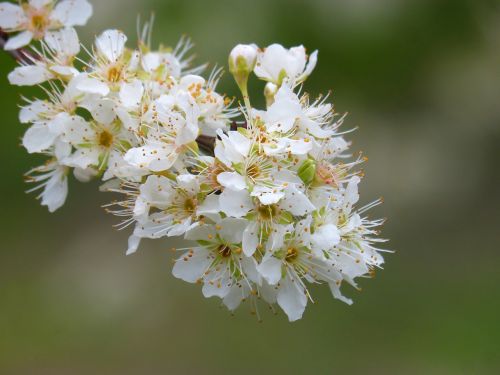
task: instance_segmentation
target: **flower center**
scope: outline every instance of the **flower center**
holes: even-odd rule
[[[254,164],[250,166],[249,167],[247,170],[247,174],[251,179],[255,179],[260,175],[261,171],[258,165]]]
[[[257,211],[261,219],[267,221],[272,219],[272,218],[277,216],[278,212],[278,208],[274,205],[263,205],[258,207]]]
[[[288,248],[285,256],[285,260],[288,262],[292,262],[297,259],[299,253],[297,249],[295,247],[292,247]]]
[[[108,70],[107,74],[107,78],[109,82],[119,82],[121,78],[122,74],[122,70],[121,66],[117,65],[112,65]]]
[[[197,205],[195,200],[191,198],[187,198],[184,203],[184,210],[189,213],[192,214],[193,214],[195,210]]]
[[[36,38],[38,39],[42,37],[43,37],[45,31],[49,25],[49,20],[47,16],[46,18],[46,15],[42,13],[36,13],[38,14],[34,14],[31,18],[31,30]]]
[[[99,135],[99,137],[98,142],[100,146],[107,148],[111,147],[111,146],[113,143],[113,136],[109,131],[105,130],[103,130]]]
[[[232,252],[230,247],[226,245],[220,245],[218,249],[218,253],[224,258],[226,258],[230,256]]]

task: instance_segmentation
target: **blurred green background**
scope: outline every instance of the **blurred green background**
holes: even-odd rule
[[[232,318],[216,299],[204,300],[198,287],[172,278],[169,240],[145,241],[138,255],[124,257],[127,233],[111,229],[118,220],[105,214],[100,206],[112,198],[96,192],[98,184],[71,184],[69,200],[62,210],[51,215],[26,193],[22,174],[39,162],[17,145],[25,129],[16,118],[20,94],[30,91],[9,87],[5,76],[15,65],[5,54],[0,57],[1,117],[3,135],[0,139],[2,209],[0,231],[0,374],[363,374],[500,374],[500,251],[499,246],[500,76],[500,5],[499,1],[461,0],[315,0],[302,1],[238,0],[110,0],[94,2],[95,16],[87,27],[80,29],[87,45],[103,28],[122,28],[134,41],[136,16],[156,13],[155,43],[174,44],[184,32],[196,42],[197,61],[224,65],[231,47],[240,42],[255,42],[262,46],[275,42],[289,46],[304,44],[309,50],[320,49],[319,64],[305,89],[314,94],[332,89],[337,112],[349,112],[346,128],[359,126],[359,130],[350,136],[356,150],[362,150],[369,158],[362,190],[364,204],[382,194],[386,203],[371,214],[390,218],[383,231],[396,253],[387,256],[385,269],[372,280],[362,280],[363,293],[345,289],[356,301],[352,307],[332,299],[326,287],[314,288],[317,303],[308,308],[303,320],[290,325],[285,316],[264,312],[264,322],[258,324],[243,305]],[[226,74],[219,89],[231,95],[237,95],[231,78]],[[257,95],[263,87],[256,79],[251,83]]]

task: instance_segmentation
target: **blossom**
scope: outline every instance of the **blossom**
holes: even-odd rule
[[[28,45],[33,39],[38,40],[43,39],[49,30],[59,29],[63,27],[81,26],[86,24],[92,13],[92,5],[86,0],[64,0],[60,1],[46,0],[30,0],[25,3],[18,5],[6,2],[0,3],[0,26],[2,30],[8,33],[18,32],[18,34],[8,40],[4,48],[7,50],[14,50]]]
[[[241,249],[242,233],[246,224],[245,220],[228,218],[219,221],[214,225],[202,225],[190,230],[186,235],[186,239],[196,241],[202,245],[188,250],[176,261],[173,270],[173,276],[192,283],[197,282],[203,284],[202,292],[205,297],[217,296],[222,299],[224,303],[230,310],[234,310],[254,290],[253,283],[259,279],[256,269],[257,263],[255,259],[244,256]]]
[[[73,60],[80,50],[79,40],[75,30],[72,28],[67,28],[57,31],[52,31],[48,32],[44,39],[45,53],[39,60],[34,60],[32,64],[26,64],[16,68],[8,76],[9,82],[13,85],[25,86],[36,85],[55,78],[70,79],[80,73],[73,66]]]
[[[292,82],[299,83],[305,80],[311,74],[315,67],[317,62],[317,51],[314,51],[308,59],[305,48],[301,46],[294,47],[287,49],[278,44],[272,44],[259,53],[257,57],[257,62],[254,69],[254,73],[261,79],[268,81],[280,86],[285,78]]]
[[[173,181],[165,177],[152,175],[147,178],[146,182],[139,187],[139,192],[133,210],[133,217],[137,223],[133,235],[138,238],[159,238],[165,236],[177,236],[182,235],[192,228],[200,224],[195,220],[203,213],[200,209],[199,195],[199,185],[196,176],[185,174],[179,176]]]
[[[259,307],[262,303],[280,307],[291,322],[301,319],[309,303],[314,301],[310,285],[325,284],[335,298],[352,305],[342,286],[348,284],[358,291],[357,278],[371,276],[383,265],[384,240],[378,237],[383,220],[370,220],[365,213],[379,204],[380,199],[359,207],[360,196],[358,188],[363,176],[357,167],[366,160],[360,155],[353,158],[348,152],[351,144],[345,137],[348,132],[340,129],[345,116],[337,117],[327,95],[311,98],[303,84],[317,64],[317,50],[308,56],[303,45],[287,49],[277,43],[261,50],[255,44],[237,45],[228,56],[229,68],[242,94],[241,106],[217,90],[223,69],[215,67],[208,76],[203,76],[204,65],[192,68],[191,41],[182,37],[176,47],[151,48],[151,24],[145,25],[135,46],[127,46],[128,37],[120,30],[108,29],[97,36],[92,49],[82,48],[91,56],[86,60],[80,56],[80,41],[73,26],[84,24],[93,10],[86,0],[32,0],[18,4],[0,3],[0,27],[10,33],[17,33],[6,46],[12,49],[37,41],[32,47],[33,55],[9,74],[9,83],[20,86],[39,85],[43,96],[28,100],[20,107],[19,120],[28,127],[21,141],[28,153],[45,155],[47,163],[31,170],[27,176],[43,205],[52,213],[63,205],[68,194],[68,181],[71,175],[82,183],[99,178],[103,183],[100,190],[118,194],[118,199],[105,206],[106,210],[122,219],[118,229],[131,228],[126,254],[131,255],[137,251],[143,238],[167,241],[166,237],[181,237],[186,241],[171,270],[176,278],[201,285],[204,297],[218,297],[231,312],[247,301],[251,311],[260,319]],[[263,101],[249,97],[248,79],[252,72],[265,82]],[[254,107],[257,102],[266,102],[264,107]]]
[[[145,168],[155,172],[167,170],[174,165],[182,154],[189,150],[199,133],[198,119],[199,115],[199,109],[195,105],[192,98],[186,93],[180,93],[174,97],[166,95],[162,96],[152,104],[151,109],[147,115],[153,124],[143,139],[143,145],[128,150],[125,156],[125,160],[132,165],[141,168]]]
[[[27,182],[39,184],[27,192],[33,192],[41,190],[41,192],[38,196],[43,206],[47,206],[50,212],[53,212],[60,208],[65,202],[68,194],[68,177],[69,168],[63,165],[58,161],[68,155],[69,151],[68,145],[61,142],[54,146],[51,152],[53,156],[48,162],[41,166],[35,168],[28,172],[26,176]]]

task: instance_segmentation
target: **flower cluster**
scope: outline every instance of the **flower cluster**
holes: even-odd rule
[[[204,67],[190,68],[189,41],[183,38],[176,48],[151,49],[150,25],[146,25],[135,48],[126,48],[127,37],[120,31],[108,30],[98,36],[87,60],[79,58],[80,46],[76,32],[71,26],[84,23],[92,11],[85,0],[31,1],[20,6],[0,3],[0,26],[5,30],[25,33],[40,41],[35,58],[11,72],[8,80],[15,85],[42,85],[47,98],[31,100],[21,109],[20,121],[31,124],[22,141],[29,153],[42,153],[50,156],[47,163],[31,171],[29,179],[37,183],[43,205],[54,211],[64,203],[67,193],[67,178],[71,171],[78,180],[87,181],[95,177],[104,180],[103,190],[119,194],[123,197],[107,206],[108,211],[124,218],[122,227],[134,226],[126,254],[136,253],[142,239],[182,236],[191,243],[174,262],[173,276],[191,283],[200,283],[205,297],[218,296],[232,312],[246,299],[258,314],[258,300],[279,305],[291,322],[301,318],[311,296],[308,285],[327,283],[334,297],[351,305],[351,300],[342,295],[340,288],[343,281],[357,288],[356,278],[373,274],[383,263],[377,235],[381,220],[370,220],[363,214],[380,201],[357,208],[359,183],[362,175],[356,168],[365,160],[360,157],[347,161],[349,144],[339,130],[344,117],[338,117],[326,97],[312,98],[301,89],[317,63],[317,50],[308,56],[303,46],[287,49],[277,43],[260,50],[256,45],[237,45],[229,55],[229,68],[243,96],[243,103],[231,109],[232,101],[215,91],[221,71],[216,69],[207,79],[200,76]],[[252,73],[264,82],[265,110],[253,107],[248,92],[248,80]],[[41,13],[45,21],[33,21]],[[9,47],[23,45],[16,40]],[[208,146],[213,152],[202,152]]]

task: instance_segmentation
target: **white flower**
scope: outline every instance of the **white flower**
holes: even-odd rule
[[[254,73],[260,78],[280,86],[285,78],[294,83],[299,83],[305,80],[313,71],[317,62],[317,51],[314,51],[308,60],[304,46],[293,47],[287,50],[282,46],[278,44],[272,44],[259,53],[257,58],[257,62],[254,69]]]
[[[159,238],[165,236],[179,236],[200,223],[196,220],[201,212],[199,209],[199,183],[196,176],[186,174],[178,176],[174,182],[166,177],[152,175],[148,177],[146,183],[140,186],[140,192],[135,203],[133,211],[134,218],[137,222],[134,232],[134,236],[141,238]]]
[[[92,14],[92,5],[86,0],[63,0],[59,2],[51,0],[30,0],[25,3],[18,5],[6,2],[0,3],[0,27],[6,32],[10,33],[15,32],[20,33],[9,39],[4,48],[7,50],[14,50],[28,45],[33,39],[37,40],[41,40],[49,30],[58,29],[64,27],[80,26],[85,24]]]
[[[249,192],[244,190],[236,191],[229,189],[225,189],[219,197],[220,210],[228,216],[240,218],[249,215],[251,219],[243,235],[243,251],[249,256],[253,255],[257,248],[264,245],[263,241],[267,240],[266,248],[271,250],[280,244],[284,236],[283,227],[293,221],[293,216],[299,217],[312,212],[315,208],[304,193],[298,190],[295,186],[291,184],[285,189],[283,193],[269,198],[269,204],[262,204],[257,200],[252,198]],[[271,235],[274,236],[269,240],[266,238]]]
[[[127,39],[126,35],[120,31],[116,30],[106,30],[96,38],[95,45],[96,49],[93,58],[93,64],[89,64],[87,78],[81,82],[78,88],[84,92],[106,96],[112,90],[119,90],[120,84],[133,77],[132,71],[138,62],[138,57],[137,52],[128,54],[125,46]]]
[[[32,183],[37,183],[38,185],[27,192],[42,191],[38,196],[43,206],[47,206],[50,212],[53,212],[60,208],[65,202],[68,192],[68,185],[67,176],[69,172],[69,168],[60,164],[59,160],[69,154],[70,148],[67,144],[59,143],[53,148],[53,158],[47,163],[39,167],[32,169],[27,175],[27,180]]]
[[[113,117],[106,114],[107,110],[103,110],[100,116],[101,122],[87,122],[82,117],[74,116],[65,121],[63,130],[62,139],[70,144],[74,147],[75,151],[63,161],[66,165],[85,169],[91,166],[100,171],[104,171],[108,168],[107,172],[113,174],[112,170],[113,166],[109,164],[109,161],[121,157],[132,141],[128,133],[124,131],[120,124],[115,122]],[[102,105],[101,109],[105,109],[105,105]],[[94,117],[99,117],[95,113]]]
[[[70,79],[79,73],[73,66],[74,57],[79,53],[80,49],[79,40],[75,30],[72,28],[66,28],[59,31],[49,31],[45,37],[46,53],[36,60],[31,64],[22,65],[9,74],[8,79],[11,84],[20,86],[29,85],[36,85],[55,78]]]
[[[274,102],[268,109],[265,114],[264,120],[268,131],[273,132],[287,133],[293,131],[300,131],[307,136],[309,135],[321,139],[328,138],[334,134],[333,130],[324,126],[330,125],[332,106],[329,104],[324,104],[318,101],[309,106],[307,102],[307,96],[300,99],[287,84],[283,84],[276,94]]]
[[[141,40],[142,48],[148,50],[141,57],[141,65],[145,72],[149,73],[152,80],[158,82],[163,81],[167,81],[171,79],[179,80],[183,75],[194,74],[199,74],[205,69],[205,65],[189,69],[194,56],[186,56],[188,52],[192,49],[193,44],[189,38],[182,37],[173,50],[168,48],[162,48],[158,51],[151,51],[149,50],[147,41]]]
[[[199,112],[199,124],[201,133],[208,136],[215,136],[218,129],[222,129],[227,130],[229,119],[234,116],[234,111],[228,109],[229,102],[221,95],[215,91],[220,75],[221,70],[215,69],[211,75],[208,81],[199,76],[190,74],[181,78],[178,85],[174,87],[170,94],[175,95],[181,93],[188,93],[198,108]]]
[[[125,160],[132,165],[139,168],[145,168],[155,172],[164,171],[170,169],[178,160],[181,155],[189,151],[191,146],[198,136],[199,132],[198,122],[199,112],[198,108],[191,97],[185,93],[181,93],[175,97],[164,95],[154,102],[148,116],[151,122],[157,124],[151,126],[143,140],[143,146],[133,148],[127,151],[125,156]]]
[[[241,250],[242,232],[246,224],[246,220],[227,218],[219,221],[214,225],[202,225],[190,230],[186,235],[186,239],[197,241],[201,246],[191,248],[176,260],[173,270],[173,276],[191,283],[199,282],[203,284],[202,292],[206,298],[216,296],[223,299],[224,304],[232,311],[254,290],[253,284],[258,278],[255,259],[245,257]]]

